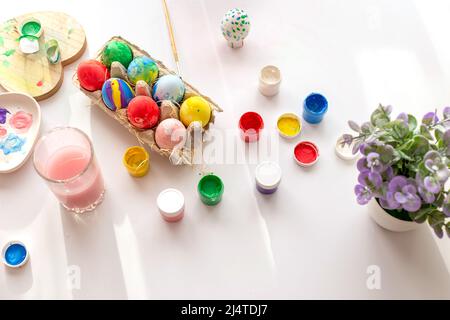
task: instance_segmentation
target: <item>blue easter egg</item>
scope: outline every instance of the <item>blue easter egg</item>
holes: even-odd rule
[[[126,108],[131,100],[134,98],[135,94],[133,90],[129,84],[125,81],[121,79],[117,78],[110,78],[103,84],[102,91],[102,98],[105,104],[110,110],[115,111],[122,108]]]
[[[164,100],[170,100],[179,104],[183,99],[185,92],[185,86],[181,78],[175,75],[169,74],[170,75],[165,75],[159,78],[153,87],[152,93],[153,99],[157,102]]]
[[[128,77],[132,84],[136,84],[139,80],[143,80],[149,84],[151,84],[155,81],[159,74],[159,69],[156,63],[151,59],[145,56],[140,56],[133,59],[133,60],[129,65],[127,71]]]

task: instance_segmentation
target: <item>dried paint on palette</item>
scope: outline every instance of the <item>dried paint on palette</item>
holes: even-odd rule
[[[0,149],[5,156],[22,151],[23,148],[26,142],[26,135],[33,123],[33,118],[32,114],[19,110],[15,112],[12,112],[6,108],[0,106]]]
[[[26,141],[26,137],[21,137],[14,133],[9,133],[7,137],[0,142],[0,150],[2,150],[4,155],[6,156],[12,153],[13,153],[21,151]]]

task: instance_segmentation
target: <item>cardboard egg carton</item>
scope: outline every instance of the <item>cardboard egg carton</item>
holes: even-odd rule
[[[200,96],[209,102],[212,112],[210,122],[203,129],[197,125],[191,125],[188,129],[188,136],[186,140],[186,144],[181,148],[177,148],[173,150],[162,149],[158,147],[155,141],[155,132],[157,125],[153,128],[144,130],[136,128],[129,123],[127,116],[127,109],[123,108],[116,111],[112,111],[103,103],[101,89],[93,92],[85,90],[81,87],[75,72],[73,79],[74,84],[90,99],[92,104],[98,107],[128,130],[132,134],[136,137],[141,144],[147,145],[154,151],[163,156],[168,157],[173,164],[192,164],[195,150],[194,148],[195,144],[191,141],[195,130],[200,130],[203,138],[204,133],[208,130],[210,125],[214,123],[215,117],[215,113],[223,111],[217,104],[208,97],[202,94],[194,87],[184,80],[183,80],[186,90],[183,100],[193,96]],[[146,56],[152,59],[158,65],[159,71],[159,77],[169,74],[177,74],[165,66],[162,62],[156,59],[146,52],[137,46],[118,36],[115,36],[105,43],[105,44],[97,54],[96,60],[101,61],[101,54],[106,45],[111,41],[116,40],[128,44],[133,51],[134,57],[141,56]]]

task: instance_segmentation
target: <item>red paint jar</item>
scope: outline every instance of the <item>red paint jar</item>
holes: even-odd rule
[[[294,158],[299,165],[301,166],[308,167],[313,165],[318,161],[319,155],[319,150],[317,146],[313,143],[308,141],[303,141],[299,143],[295,146],[294,153]]]
[[[255,142],[259,140],[260,133],[264,127],[264,123],[262,117],[258,113],[254,112],[245,112],[241,117],[239,121],[239,126],[241,134],[241,138],[247,143],[251,142]]]

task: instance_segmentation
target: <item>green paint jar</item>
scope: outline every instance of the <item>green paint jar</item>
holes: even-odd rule
[[[217,205],[221,201],[224,190],[224,185],[222,181],[218,176],[211,174],[203,176],[198,185],[198,191],[201,201],[205,204],[211,206]]]
[[[34,18],[30,18],[23,21],[20,26],[20,34],[23,36],[33,36],[38,38],[41,36],[43,29],[42,31],[42,26],[39,20]]]

